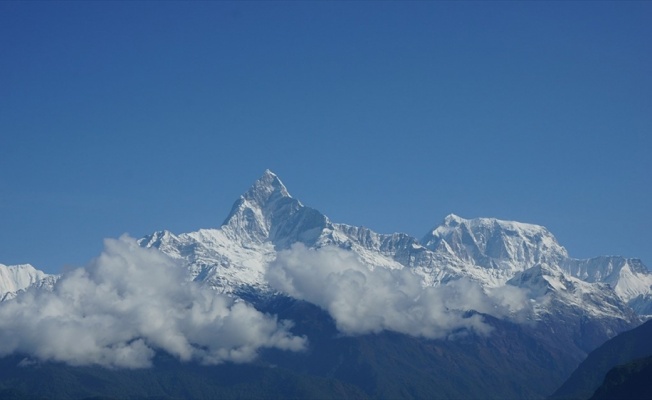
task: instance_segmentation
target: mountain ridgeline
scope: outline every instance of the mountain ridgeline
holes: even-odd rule
[[[623,333],[609,340],[591,352],[572,374],[569,378],[552,396],[550,400],[575,399],[587,399],[593,397],[603,399],[613,399],[617,398],[628,399],[649,398],[652,374],[651,362],[652,356],[652,319],[643,324],[629,331]],[[634,383],[626,385],[626,380],[632,376]],[[624,390],[635,389],[630,392]]]
[[[161,352],[153,360],[153,368],[130,371],[81,365],[51,364],[17,354],[1,360],[0,392],[31,398],[80,398],[98,396],[113,398],[232,398],[240,397],[353,398],[542,399],[556,391],[590,352],[612,338],[641,324],[652,311],[652,275],[640,260],[615,256],[573,259],[545,227],[489,218],[465,219],[452,214],[420,240],[403,233],[379,234],[367,228],[331,222],[329,218],[295,199],[275,174],[268,170],[236,202],[221,227],[178,234],[162,230],[137,240],[140,247],[159,250],[187,271],[183,285],[190,282],[246,303],[278,320],[290,321],[292,334],[307,339],[305,351],[296,352],[273,348],[260,349],[254,362],[197,365]],[[10,303],[31,290],[57,290],[59,277],[32,272],[33,266],[0,267],[0,298]],[[578,398],[592,395],[582,388]]]

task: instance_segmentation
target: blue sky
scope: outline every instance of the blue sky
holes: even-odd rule
[[[102,250],[102,239],[127,232],[137,237],[165,228],[177,233],[219,226],[238,197],[268,168],[277,173],[294,196],[337,221],[366,226],[383,233],[401,231],[420,237],[451,212],[467,218],[484,216],[546,225],[574,257],[614,254],[638,257],[652,267],[652,29],[652,2],[140,2],[0,2],[0,264],[30,263],[51,273],[85,264]]]

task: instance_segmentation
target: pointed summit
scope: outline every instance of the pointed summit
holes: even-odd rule
[[[284,185],[278,177],[278,176],[268,169],[267,168],[263,174],[242,197],[263,206],[274,199],[283,198],[291,198],[291,196]]]
[[[239,237],[244,237],[257,242],[263,242],[269,238],[272,219],[282,210],[289,209],[295,210],[302,207],[301,203],[291,197],[286,188],[276,174],[267,169],[259,179],[235,202],[229,215],[222,225],[228,231]]]
[[[328,223],[327,218],[317,211],[303,205],[291,196],[277,175],[268,169],[263,174],[235,203],[229,215],[221,226],[227,234],[239,240],[261,243],[268,241],[283,247],[297,241],[309,243],[315,240]]]
[[[444,221],[444,225],[447,226],[456,226],[460,224],[464,219],[460,217],[455,214],[452,213],[445,217]]]

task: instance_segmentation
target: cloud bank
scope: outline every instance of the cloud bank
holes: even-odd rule
[[[306,344],[306,338],[293,336],[289,331],[290,323],[262,313],[244,302],[236,302],[225,296],[192,283],[184,283],[184,270],[171,259],[154,249],[143,249],[131,238],[124,236],[119,239],[106,239],[104,252],[87,267],[66,273],[57,283],[52,292],[32,290],[24,293],[13,300],[0,303],[0,356],[21,352],[39,360],[64,362],[71,365],[98,365],[106,367],[139,368],[151,366],[156,350],[163,350],[185,361],[195,360],[207,364],[251,361],[260,347],[271,347],[293,351],[302,350]]]
[[[361,263],[353,252],[334,247],[327,247],[315,250],[306,248],[303,244],[296,244],[288,250],[280,252],[276,260],[270,264],[267,277],[273,287],[295,298],[305,300],[319,306],[328,311],[335,321],[338,328],[343,334],[356,335],[388,330],[415,336],[430,338],[443,338],[460,329],[468,329],[483,335],[489,333],[491,328],[478,313],[467,313],[472,310],[502,318],[515,316],[526,311],[528,303],[525,293],[519,288],[507,286],[486,291],[470,280],[457,280],[440,287],[422,287],[420,278],[407,269],[395,270],[380,268],[370,269]]]

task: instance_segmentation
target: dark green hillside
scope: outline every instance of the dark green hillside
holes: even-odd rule
[[[543,398],[562,382],[586,354],[578,350],[570,350],[568,344],[542,331],[540,326],[515,324],[485,316],[486,320],[496,328],[491,334],[485,337],[460,331],[455,339],[429,340],[388,332],[355,337],[341,337],[325,312],[310,304],[288,299],[279,299],[272,306],[273,312],[284,318],[295,321],[297,330],[310,338],[311,344],[308,354],[294,354],[276,351],[267,352],[264,358],[291,370],[304,370],[314,375],[336,379],[359,387],[372,397],[379,398],[506,399]]]
[[[608,372],[602,385],[596,391],[591,399],[592,400],[646,400],[652,398],[652,356],[647,358],[636,360],[627,364],[614,368]]]
[[[652,356],[652,320],[636,328],[621,334],[608,341],[589,354],[585,361],[583,361],[570,377],[554,394],[550,399],[588,399],[602,383],[608,371],[616,366],[628,363],[639,358]]]
[[[59,364],[49,363],[27,367],[17,367],[20,357],[11,357],[0,360],[0,398],[30,399],[34,398],[51,399],[83,399],[87,398],[108,399],[226,399],[248,398],[265,399],[287,398],[294,399],[317,398],[364,398],[365,394],[353,386],[332,380],[259,365],[225,365],[206,367],[188,363],[181,363],[166,356],[159,356],[155,368],[134,370],[113,370],[91,367],[71,367]]]
[[[262,399],[283,398],[320,399],[324,398],[429,399],[542,399],[560,385],[585,354],[563,339],[563,326],[555,326],[557,336],[547,333],[551,326],[515,324],[485,316],[485,320],[495,328],[489,336],[481,336],[465,331],[456,332],[451,339],[431,340],[389,332],[353,337],[341,336],[328,314],[314,305],[286,298],[266,299],[259,307],[282,318],[295,321],[294,332],[309,337],[309,350],[299,353],[271,350],[262,351],[256,363],[243,365],[200,366],[195,363],[182,363],[164,354],[157,355],[154,368],[135,370],[109,370],[97,367],[74,367],[51,363],[18,367],[22,357],[8,357],[0,360],[0,392],[14,398],[82,399],[89,398],[135,399],[225,399],[248,398]]]

